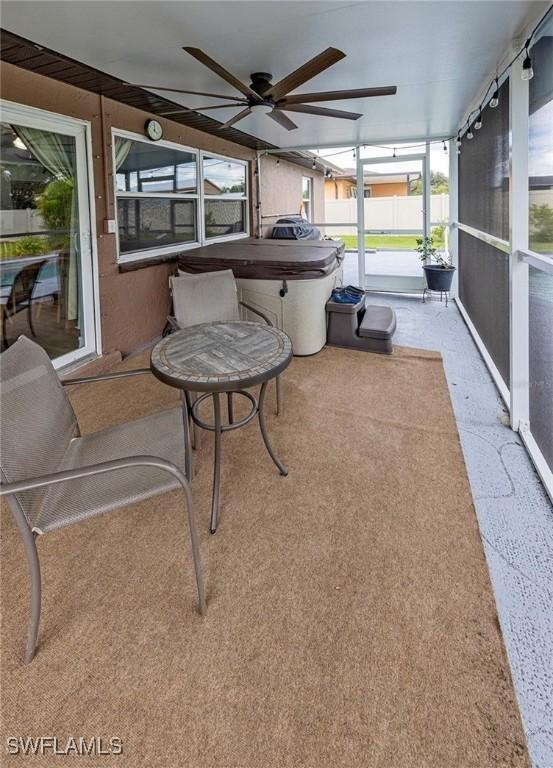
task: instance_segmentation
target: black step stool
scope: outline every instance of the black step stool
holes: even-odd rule
[[[396,328],[396,315],[391,307],[376,305],[366,305],[364,296],[355,304],[349,304],[336,302],[331,299],[326,303],[327,321],[327,344],[335,346],[359,349],[386,354],[392,354],[393,350],[392,338]]]

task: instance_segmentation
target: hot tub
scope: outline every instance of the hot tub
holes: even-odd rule
[[[224,243],[219,243],[187,251],[178,256],[178,266],[180,271],[192,273],[232,269],[237,281],[240,299],[265,313],[275,325],[285,331],[292,338],[294,355],[309,355],[318,352],[326,343],[326,320],[325,305],[334,287],[342,283],[342,266],[344,246],[341,241],[317,241],[273,240],[248,238]],[[259,319],[253,314],[246,319]]]

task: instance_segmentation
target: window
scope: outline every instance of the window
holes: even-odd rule
[[[199,244],[198,209],[197,152],[166,142],[155,143],[128,138],[123,135],[116,135],[114,141],[114,158],[116,185],[118,232],[120,261],[160,253],[180,245]]]
[[[120,261],[136,260],[170,253],[218,240],[239,238],[248,234],[248,199],[247,162],[225,157],[207,154],[166,141],[152,142],[135,135],[120,131],[114,137],[114,158],[117,210],[118,252]]]
[[[310,221],[312,220],[312,179],[309,177],[302,177],[302,199],[304,215],[307,220]]]
[[[118,131],[114,136],[114,152],[115,186],[117,202],[117,226],[120,261],[131,261],[176,252],[206,243],[243,237],[248,234],[248,161],[207,154],[167,141],[152,142],[134,134]]]
[[[202,158],[202,174],[204,209],[204,236],[206,240],[221,239],[233,239],[247,234],[247,166],[246,162],[204,154]]]

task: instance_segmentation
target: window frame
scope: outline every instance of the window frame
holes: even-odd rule
[[[313,214],[313,178],[309,176],[302,175],[302,205],[304,209],[304,214],[306,219],[311,223]],[[303,185],[304,181],[308,181],[308,191],[309,195],[308,198],[304,198],[303,193],[304,192]],[[306,201],[308,205],[308,213],[305,209],[305,205]]]
[[[229,156],[163,139],[157,142],[153,142],[141,134],[112,126],[111,132],[112,154],[112,170],[116,247],[116,259],[118,264],[146,261],[175,254],[198,247],[215,243],[247,238],[250,234],[250,193],[249,160]],[[180,151],[192,153],[196,158],[197,190],[195,194],[187,194],[171,192],[160,193],[140,192],[118,192],[115,165],[115,140],[116,136],[134,141],[162,146]],[[122,253],[120,248],[117,198],[163,198],[184,200],[189,199],[196,200],[196,218],[197,240]],[[203,161],[205,156],[239,164],[245,167],[245,194],[234,197],[204,194]],[[205,199],[241,200],[245,202],[245,231],[228,235],[205,238]]]
[[[250,226],[249,203],[250,196],[249,173],[249,161],[224,155],[206,150],[199,150],[199,173],[201,204],[201,231],[202,245],[208,245],[216,243],[243,239],[250,236]],[[245,172],[245,191],[244,195],[238,195],[231,197],[227,195],[206,195],[204,189],[203,163],[205,157],[213,158],[238,164],[244,166]],[[205,200],[219,200],[234,201],[239,200],[245,202],[245,231],[231,234],[212,237],[205,236]]]

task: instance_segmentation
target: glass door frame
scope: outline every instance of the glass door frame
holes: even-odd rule
[[[420,161],[422,168],[422,182],[423,186],[422,203],[423,224],[422,233],[424,237],[429,236],[431,228],[430,219],[430,146],[427,142],[425,152],[401,155],[364,158],[360,157],[362,146],[356,147],[357,167],[357,202],[358,270],[358,279],[360,287],[365,288],[366,283],[365,262],[365,235],[375,232],[365,228],[364,195],[364,174],[365,166],[385,163],[390,164],[412,161]],[[420,278],[414,277],[393,275],[383,276],[382,285],[377,290],[402,292],[423,290],[425,277],[421,274]],[[401,234],[411,234],[413,230],[392,230]],[[378,230],[378,232],[388,232],[388,230]]]
[[[87,121],[0,99],[1,120],[4,122],[17,124],[40,130],[71,136],[75,141],[79,227],[80,261],[80,285],[79,300],[82,311],[82,322],[81,335],[84,342],[82,346],[52,360],[54,367],[60,369],[71,365],[80,359],[101,353],[101,333],[99,315],[99,290],[97,244],[92,234],[96,229],[94,202],[92,155],[91,124]]]

